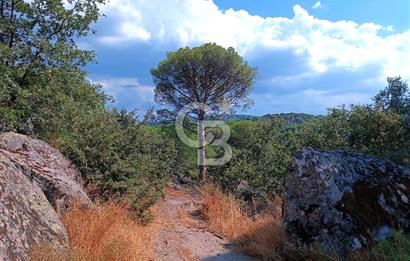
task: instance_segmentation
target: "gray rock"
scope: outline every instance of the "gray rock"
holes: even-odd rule
[[[29,260],[29,253],[30,249],[38,244],[46,244],[52,247],[59,248],[63,248],[68,242],[67,235],[58,215],[50,204],[42,191],[35,181],[28,178],[23,174],[24,170],[10,158],[0,151],[0,260]]]
[[[370,246],[377,241],[390,237],[395,229],[402,230],[406,232],[410,231],[410,169],[396,164],[390,161],[358,153],[351,153],[339,151],[323,152],[312,149],[302,149],[296,153],[292,165],[291,173],[285,179],[284,192],[284,222],[291,241],[299,247],[310,248],[317,245],[324,252],[334,252],[343,255],[360,248]]]
[[[66,208],[70,199],[74,199],[87,206],[92,202],[84,191],[80,172],[75,165],[58,151],[43,141],[31,138],[27,136],[15,133],[9,132],[0,134],[0,153],[10,158],[15,165],[23,171],[21,172],[31,180],[37,183],[42,190],[49,201],[58,213]]]
[[[86,206],[91,205],[91,201],[83,189],[83,184],[79,170],[57,150],[53,148],[45,142],[15,133],[0,133],[0,260],[28,260],[30,248],[39,244],[44,244],[50,247],[62,249],[68,242],[66,231],[58,216],[67,206],[71,198]]]

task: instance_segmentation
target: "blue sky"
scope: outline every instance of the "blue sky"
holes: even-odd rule
[[[321,1],[265,0],[113,0],[103,8],[105,16],[95,26],[98,34],[79,40],[80,47],[96,50],[98,63],[89,65],[87,69],[91,80],[102,84],[106,92],[116,99],[114,106],[143,111],[155,105],[153,92],[154,88],[149,71],[163,59],[167,51],[173,51],[180,47],[195,46],[208,42],[215,42],[226,47],[232,46],[253,66],[258,67],[259,75],[251,95],[256,105],[244,113],[258,115],[281,112],[304,112],[323,115],[327,108],[343,104],[369,103],[371,97],[384,87],[386,76],[400,75],[406,79],[410,80],[410,0],[388,0],[325,0]]]

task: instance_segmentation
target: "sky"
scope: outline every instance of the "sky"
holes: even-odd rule
[[[142,113],[150,107],[160,108],[154,101],[154,85],[149,71],[165,58],[166,53],[182,47],[194,47],[210,41],[225,47],[234,47],[252,67],[258,67],[258,76],[251,93],[255,105],[248,110],[237,112],[255,115],[285,112],[302,112],[314,114],[326,114],[326,109],[344,104],[364,104],[370,102],[372,97],[386,85],[386,77],[399,75],[410,81],[410,0],[325,0],[319,1],[301,0],[112,0],[101,8],[104,15],[94,26],[98,33],[81,39],[77,42],[81,48],[95,50],[97,63],[87,65],[90,81],[101,83],[106,93],[114,97],[115,103],[111,105],[119,108],[136,109]]]

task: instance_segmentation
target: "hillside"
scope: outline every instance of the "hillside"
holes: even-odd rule
[[[226,115],[221,118],[222,120],[227,121],[244,121],[248,120],[252,121],[263,118],[269,119],[273,118],[277,118],[282,119],[285,123],[290,125],[297,124],[297,125],[307,123],[312,123],[317,121],[325,117],[321,115],[315,115],[304,113],[277,113],[275,114],[268,114],[261,116],[248,115],[244,114]],[[147,123],[151,125],[169,124],[173,124],[174,120],[172,119],[173,115],[168,115],[169,117],[165,117],[159,116],[159,113],[154,113],[147,119]]]
[[[408,0],[393,1],[381,0],[371,4],[353,0],[292,3],[293,1],[163,0],[1,0],[0,9],[0,261],[182,261],[243,260],[314,261],[319,260],[410,261],[410,97],[409,80],[410,28],[397,28],[394,21],[406,22],[401,12],[408,9]],[[311,114],[326,111],[325,116]]]

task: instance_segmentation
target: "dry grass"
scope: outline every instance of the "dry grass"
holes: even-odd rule
[[[193,228],[197,227],[197,223],[199,223],[193,218],[192,214],[182,207],[181,206],[178,210],[178,219],[180,224],[184,224],[187,228]]]
[[[221,234],[230,240],[236,243],[243,252],[252,256],[264,259],[271,259],[280,260],[284,250],[285,238],[285,234],[280,219],[279,214],[259,217],[254,219],[245,214],[237,200],[233,196],[224,194],[219,187],[209,186],[203,189],[204,205],[202,213],[207,220],[210,229],[217,233]]]
[[[182,246],[178,248],[178,253],[180,257],[183,261],[199,261],[199,260],[198,256],[196,256],[192,253],[191,249],[187,247]]]
[[[74,260],[74,258],[69,257],[69,253],[64,253],[66,252],[61,249],[57,249],[46,244],[41,244],[32,248],[29,254],[30,258],[30,260],[37,261],[50,261],[54,260],[58,261],[63,260]]]
[[[165,192],[166,196],[173,198],[183,199],[191,201],[195,201],[195,196],[187,191],[181,189],[177,189],[170,186],[168,186],[165,188]]]
[[[253,219],[246,214],[242,209],[238,201],[232,196],[223,193],[220,188],[213,186],[203,188],[204,206],[202,213],[207,220],[208,225],[211,230],[224,236],[235,243],[245,254],[265,260],[327,260],[331,261],[348,260],[358,260],[367,261],[374,260],[378,261],[391,260],[410,260],[410,238],[405,235],[400,233],[396,233],[393,239],[387,240],[380,242],[371,250],[365,250],[356,253],[352,253],[348,258],[340,256],[336,254],[329,254],[315,249],[301,251],[292,247],[286,243],[285,232],[281,224],[282,215],[281,200],[274,201],[270,208],[275,210],[267,216],[263,216]]]
[[[130,218],[130,213],[124,205],[113,203],[108,203],[102,206],[85,209],[78,204],[73,204],[62,218],[69,237],[69,245],[67,253],[63,255],[55,252],[44,246],[34,249],[32,253],[32,260],[74,260],[78,261],[95,260],[107,261],[118,260],[154,260],[153,255],[153,247],[151,234],[148,228],[141,226]]]

